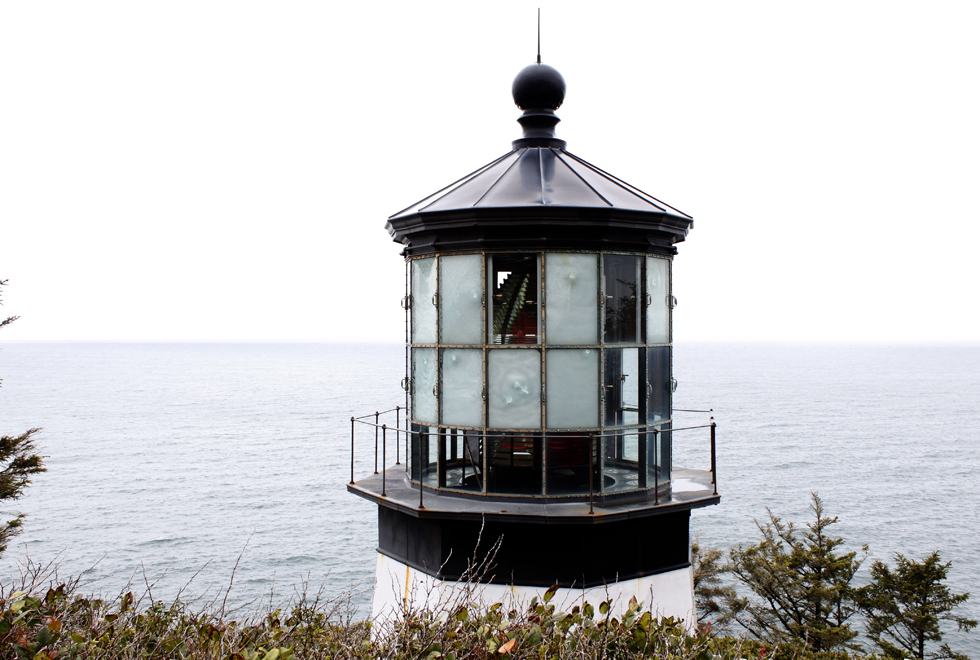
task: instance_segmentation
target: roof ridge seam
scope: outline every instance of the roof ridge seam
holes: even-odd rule
[[[569,154],[578,162],[591,169],[600,176],[608,180],[639,199],[662,212],[667,210],[651,201],[653,197],[636,189],[632,186],[597,167],[573,154]]]
[[[388,217],[389,220],[395,218],[405,212],[433,198],[450,189],[458,186],[485,171],[503,160],[516,151],[512,149],[511,151],[470,173],[464,176],[452,183],[393,214]],[[431,205],[434,201],[419,208],[418,212]]]
[[[487,189],[470,207],[476,207],[507,173],[513,168],[516,163],[520,161],[524,154],[522,153],[516,158],[514,160],[505,170]],[[514,153],[518,150],[515,150],[510,153]],[[526,152],[527,148],[523,151]]]
[[[629,191],[635,195],[639,193],[653,200],[658,204],[670,209],[684,216],[689,219],[694,219],[690,215],[672,206],[619,178],[607,172],[585,160],[570,153],[566,152],[569,156],[591,168],[613,181],[618,183]]]
[[[561,158],[561,153],[552,148],[551,150],[555,152],[556,158],[560,161],[594,193],[597,196],[605,202],[609,207],[614,207],[614,205],[585,180],[579,173]]]

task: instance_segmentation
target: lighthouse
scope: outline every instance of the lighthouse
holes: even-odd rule
[[[406,259],[406,343],[405,406],[396,406],[394,424],[377,414],[351,419],[352,467],[348,490],[378,506],[378,553],[373,612],[378,618],[396,615],[409,606],[437,606],[462,589],[486,603],[529,600],[557,585],[556,603],[611,601],[614,616],[634,598],[656,614],[695,621],[689,526],[691,509],[719,503],[714,455],[715,421],[680,423],[671,404],[676,385],[672,372],[672,260],[692,226],[692,218],[569,151],[555,132],[567,85],[557,69],[539,62],[520,70],[511,87],[523,134],[504,155],[389,218],[386,227]],[[354,453],[370,451],[371,444],[355,443],[355,423],[367,424],[375,454],[375,473],[355,480]],[[671,464],[675,443],[701,444],[707,457],[710,437],[710,463],[691,470]]]

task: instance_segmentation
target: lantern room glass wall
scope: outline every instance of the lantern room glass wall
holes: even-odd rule
[[[486,252],[419,257],[408,260],[408,302],[410,325],[410,356],[405,384],[411,399],[410,475],[433,488],[475,493],[563,497],[589,495],[590,483],[598,495],[642,491],[669,480],[671,401],[671,316],[670,257],[639,254],[588,252]]]

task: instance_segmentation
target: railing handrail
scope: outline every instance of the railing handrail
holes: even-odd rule
[[[589,437],[593,435],[597,438],[622,437],[644,432],[651,434],[656,423],[648,424],[644,426],[633,427],[607,433],[585,430],[580,431],[574,430],[526,431],[517,430],[492,433],[476,429],[447,426],[439,427],[423,423],[415,422],[431,429],[428,433],[437,433],[439,429],[469,431],[482,437],[510,437],[517,435],[524,437],[540,438],[557,437],[556,434],[563,434],[564,438],[570,435],[579,435],[583,437]],[[385,428],[389,431],[394,431],[400,433],[418,433],[421,431],[395,427],[364,421],[362,417],[352,417],[350,421],[379,429]],[[701,425],[673,428],[658,429],[659,432],[669,432],[689,430],[710,427],[711,423]]]
[[[399,405],[394,408],[383,411],[373,413],[369,413],[358,417],[353,418],[359,420],[365,419],[372,416],[377,416],[405,409]]]

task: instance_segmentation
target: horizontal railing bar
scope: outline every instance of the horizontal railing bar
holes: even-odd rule
[[[680,409],[672,408],[671,410],[674,412],[680,412],[703,413],[707,413],[714,412],[713,409],[704,410],[686,409]]]
[[[359,418],[352,418],[356,422],[371,427],[382,428],[386,424],[364,421]],[[405,429],[398,428],[390,426],[386,426],[389,431],[412,433],[413,431]]]
[[[358,417],[354,417],[355,420],[360,420],[375,416],[376,415],[380,415],[387,414],[391,412],[394,412],[405,408],[398,406],[388,410],[382,411],[375,413],[371,413]]]
[[[474,429],[472,436],[487,438],[503,438],[516,437],[549,439],[575,437],[576,436],[584,438],[591,437],[602,438],[625,437],[642,433],[651,433],[655,430],[660,433],[705,428],[709,428],[710,424],[662,429],[655,429],[651,427],[642,427],[623,430],[619,432],[605,433],[598,433],[591,431],[567,431],[537,432],[531,433],[520,431],[512,431],[500,433],[487,433]],[[380,429],[383,427],[390,431],[398,433],[415,434],[423,432],[409,429],[403,429],[366,421],[359,418],[352,418],[355,422]],[[433,435],[437,433],[440,428],[432,426],[436,430],[425,432]],[[444,430],[451,430],[455,427],[440,427]]]

